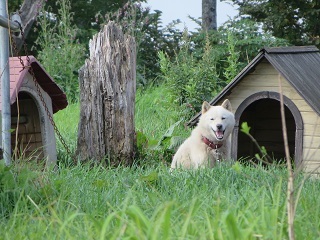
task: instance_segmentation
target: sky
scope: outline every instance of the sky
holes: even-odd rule
[[[149,0],[145,6],[149,6],[152,10],[158,10],[162,11],[162,16],[161,18],[164,26],[171,22],[173,20],[180,19],[183,23],[178,27],[182,29],[186,26],[190,32],[191,31],[200,26],[196,26],[198,25],[188,18],[188,14],[192,17],[197,18],[201,17],[202,0]],[[234,17],[237,13],[236,7],[232,6],[229,1],[225,2],[220,2],[222,1],[217,0],[217,23],[219,27],[221,25],[230,18]]]

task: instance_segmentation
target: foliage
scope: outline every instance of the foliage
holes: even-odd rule
[[[8,8],[9,14],[7,15],[9,15],[14,12],[18,11],[20,8],[20,6],[23,2],[23,0],[12,0],[8,1]]]
[[[59,130],[71,153],[74,154],[76,150],[77,144],[77,138],[78,126],[80,114],[80,104],[78,103],[68,104],[67,108],[54,114],[54,120],[58,129]],[[59,162],[68,165],[72,165],[73,161],[72,156],[70,156],[59,139],[57,139],[57,155]]]
[[[233,0],[231,1],[239,6],[240,15],[248,16],[254,21],[262,23],[262,27],[265,32],[271,32],[274,37],[286,39],[293,45],[303,45],[314,44],[320,47],[320,41],[319,37],[320,31],[320,24],[318,20],[320,16],[320,3],[316,0],[304,1],[306,0],[285,0],[281,1],[275,0],[245,0],[247,1],[239,0]]]
[[[226,80],[227,84],[228,83],[238,74],[240,65],[239,59],[240,53],[235,50],[236,46],[236,42],[234,34],[231,32],[227,32],[228,36],[227,41],[227,50],[229,54],[226,61],[228,64],[228,65],[224,70],[224,76]]]
[[[187,110],[182,107],[172,104],[172,96],[168,86],[165,84],[161,84],[158,86],[149,86],[146,90],[138,89],[136,97],[135,126],[136,125],[138,150],[139,155],[138,157],[141,164],[145,164],[147,162],[153,162],[157,163],[160,161],[167,163],[171,161],[176,146],[173,143],[180,138],[185,139],[190,132],[184,128],[184,124],[187,120],[186,115]]]
[[[38,54],[38,58],[46,70],[54,79],[62,89],[66,92],[69,102],[74,102],[78,101],[79,96],[78,70],[84,62],[84,49],[83,45],[79,44],[78,40],[76,39],[77,29],[72,23],[72,18],[73,14],[69,11],[71,10],[70,0],[59,0],[55,2],[60,7],[57,14],[52,22],[52,16],[50,15],[51,9],[43,9],[39,21],[41,28],[38,38],[36,42],[38,48],[41,49]]]
[[[168,171],[169,156],[152,154],[148,148],[146,158],[140,159],[140,163],[131,167],[105,168],[98,166],[80,165],[68,167],[60,160],[58,171],[30,169],[30,165],[22,165],[16,164],[9,168],[0,164],[0,226],[3,231],[2,239],[51,239],[55,238],[66,239],[207,239],[285,239],[287,235],[286,206],[286,187],[287,173],[285,169],[272,165],[264,168],[259,165],[255,167],[237,162],[233,166],[221,164],[212,169]],[[184,115],[180,107],[171,103],[170,99],[171,95],[166,84],[137,91],[136,106],[136,126],[145,136],[145,142],[152,138],[159,140],[165,136],[172,136],[183,133],[182,125],[174,126]],[[301,184],[296,200],[295,231],[296,239],[319,239],[319,227],[318,220],[320,212],[319,195],[320,183],[319,179],[307,179],[297,172],[295,176],[296,185]],[[68,145],[75,144],[77,125],[79,114],[79,104],[72,104],[66,109],[55,114],[55,119]],[[244,130],[249,133],[249,126],[244,126]]]
[[[214,51],[217,62],[217,71],[222,81],[227,82],[231,80],[226,78],[224,71],[230,67],[230,65],[234,65],[235,60],[238,59],[238,64],[236,65],[237,71],[234,70],[234,73],[238,72],[250,62],[257,54],[261,48],[265,46],[272,47],[289,45],[288,41],[284,39],[274,37],[269,33],[262,32],[259,26],[259,24],[249,19],[234,19],[226,22],[216,31],[209,32],[208,34],[201,32],[191,34],[191,40],[194,44],[194,53],[198,58],[202,56],[204,47],[207,39],[209,39],[210,43],[215,51]],[[232,62],[225,60],[234,54]]]
[[[186,31],[180,45],[180,51],[177,51],[175,57],[172,58],[161,52],[159,53],[160,65],[164,80],[171,86],[172,93],[175,97],[175,101],[179,104],[185,104],[190,107],[190,115],[200,110],[201,104],[204,100],[210,101],[226,84],[230,82],[247,63],[254,58],[260,49],[264,46],[283,46],[289,43],[282,39],[275,38],[270,35],[259,32],[259,26],[251,21],[247,20],[235,20],[227,22],[217,31],[192,33],[190,36]]]
[[[110,20],[114,21],[121,26],[124,32],[135,37],[137,44],[137,78],[138,86],[145,86],[157,80],[160,73],[160,66],[156,60],[159,49],[163,51],[170,56],[174,56],[174,51],[179,49],[179,44],[182,34],[181,30],[177,29],[176,26],[180,21],[175,19],[169,26],[163,27],[161,21],[161,11],[156,11],[152,14],[150,9],[142,6],[143,1],[133,0],[126,1],[122,0],[112,0],[105,4],[105,1],[97,0],[91,1],[69,1],[68,9],[73,24],[69,26],[75,29],[73,33],[78,42],[86,46],[93,35],[98,32],[100,28]],[[45,14],[42,15],[34,28],[34,31],[30,32],[26,41],[28,46],[29,52],[36,56],[38,55],[40,51],[45,52],[42,45],[38,43],[36,47],[32,47],[36,39],[42,38],[44,36],[37,36],[43,32],[43,18],[47,17],[47,21],[49,28],[56,28],[58,31],[59,22],[64,20],[60,18],[61,14],[61,4],[57,1],[46,1]],[[10,3],[11,9],[16,9],[21,1]],[[70,78],[70,76],[62,76],[58,75],[62,78]],[[77,56],[83,57],[82,53]]]
[[[206,43],[203,56],[200,60],[197,60],[193,53],[189,51],[191,47],[191,43],[185,31],[183,44],[180,51],[177,53],[172,62],[168,56],[161,52],[159,54],[161,70],[163,75],[164,80],[170,88],[171,92],[174,97],[174,101],[180,105],[185,104],[190,110],[192,115],[199,111],[202,103],[205,100],[209,101],[213,96],[215,91],[217,91],[221,88],[220,81],[217,75],[216,66],[216,61],[212,53],[213,51],[212,47],[208,41]]]
[[[286,227],[285,212],[286,198],[285,188],[286,170],[272,167],[267,171],[260,167],[254,168],[238,164],[237,168],[221,165],[213,169],[205,169],[197,171],[177,171],[170,173],[166,167],[159,165],[155,167],[150,166],[126,168],[106,169],[101,167],[77,166],[69,168],[61,166],[58,172],[29,170],[27,166],[21,167],[17,165],[8,170],[1,165],[0,172],[1,198],[0,226],[2,230],[2,239],[112,239],[286,239]],[[319,204],[319,180],[307,180],[300,196],[295,223],[297,239],[315,239],[319,237],[317,220],[320,213]]]
[[[128,0],[110,0],[106,2],[105,0],[92,0],[88,1],[70,1],[70,10],[74,13],[73,20],[74,23],[80,31],[76,34],[79,39],[80,43],[87,44],[92,37],[92,35],[98,32],[100,28],[100,24],[104,21],[103,20],[102,16],[110,12],[115,11],[123,6]],[[50,7],[52,13],[58,15],[59,15],[59,4],[54,1],[47,1],[47,6]],[[129,0],[132,2],[136,2],[136,0]]]
[[[169,56],[173,56],[175,51],[179,50],[179,43],[181,39],[182,32],[175,27],[179,22],[179,20],[174,21],[164,28],[162,28],[161,21],[161,11],[150,12],[150,8],[142,6],[140,2],[136,2],[128,1],[124,6],[120,8],[115,12],[110,13],[105,16],[104,25],[109,21],[113,21],[122,27],[123,32],[135,37],[137,48],[137,78],[138,86],[145,86],[153,82],[155,82],[160,73],[160,68],[159,64],[156,60],[157,56],[159,50],[163,51]]]
[[[246,122],[242,122],[240,131],[247,135],[250,139],[255,145],[260,152],[260,154],[257,153],[256,152],[255,157],[259,164],[260,163],[264,163],[269,164],[274,162],[272,158],[268,155],[266,148],[264,146],[260,146],[256,139],[250,134],[250,131],[251,127],[247,125],[249,124]]]

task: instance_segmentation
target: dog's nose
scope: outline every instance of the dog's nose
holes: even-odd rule
[[[222,124],[217,124],[216,126],[218,130],[221,130],[222,128]]]

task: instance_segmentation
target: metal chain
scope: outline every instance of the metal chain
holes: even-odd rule
[[[42,104],[44,108],[48,118],[54,129],[60,141],[64,147],[68,154],[73,160],[75,163],[75,157],[71,152],[60,132],[57,127],[53,119],[53,117],[46,104],[43,96],[41,92],[41,88],[39,84],[36,79],[35,74],[31,65],[31,63],[28,52],[27,45],[25,41],[25,38],[22,26],[19,23],[20,27],[20,30],[24,49],[26,57],[28,63],[29,73],[31,74],[33,81],[35,85]],[[12,38],[12,43],[15,53],[19,60],[23,68],[23,69],[27,68],[24,63],[21,56],[18,52],[18,50],[15,42]]]

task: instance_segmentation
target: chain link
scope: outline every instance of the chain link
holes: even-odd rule
[[[75,157],[72,153],[61,134],[56,125],[53,119],[53,117],[51,113],[48,108],[41,91],[41,88],[39,84],[36,79],[35,74],[31,65],[31,61],[28,53],[27,44],[26,45],[23,29],[20,23],[18,23],[20,27],[20,31],[27,62],[28,62],[29,73],[31,74],[33,81],[35,85],[43,107],[44,107],[45,111],[50,122],[54,129],[54,130],[58,137],[68,154],[73,160],[75,162],[76,162]],[[21,64],[23,69],[27,68],[27,66],[25,66],[24,62],[21,56],[18,51],[16,44],[11,34],[12,43],[15,53],[19,60]]]

